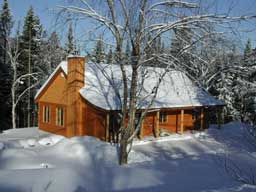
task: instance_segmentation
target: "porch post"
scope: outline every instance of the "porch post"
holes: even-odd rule
[[[107,113],[106,118],[106,133],[105,140],[108,141],[109,141],[109,122],[110,118],[109,117],[109,113]]]
[[[156,124],[155,131],[155,137],[158,137],[160,133],[159,132],[159,121],[160,113],[158,110],[156,113],[156,122],[155,126]]]
[[[140,139],[143,139],[144,133],[143,134],[144,128],[144,120],[143,118],[142,123],[140,129],[140,136],[139,134]]]
[[[203,130],[204,128],[204,108],[201,108],[200,121],[200,130]]]
[[[180,130],[180,134],[183,134],[184,130],[184,111],[182,108],[181,113],[181,121]]]

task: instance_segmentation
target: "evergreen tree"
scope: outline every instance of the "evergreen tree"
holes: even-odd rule
[[[6,52],[7,46],[7,41],[10,35],[13,24],[12,17],[10,10],[9,5],[7,0],[4,0],[1,12],[0,19],[0,45],[1,43],[0,52],[2,61],[5,65],[7,62],[7,56]]]
[[[42,33],[42,27],[39,18],[36,16],[32,7],[31,6],[25,17],[23,29],[22,34],[20,40],[20,44],[21,54],[19,60],[19,64],[18,72],[19,70],[19,75],[23,74],[36,73],[40,72],[40,67],[38,64],[38,57],[40,52],[40,48]],[[29,90],[27,94],[22,101],[22,104],[20,104],[18,112],[19,118],[21,120],[19,125],[24,127],[29,126],[35,123],[35,119],[36,114],[34,102],[33,98],[36,90],[35,89]],[[36,83],[36,79],[30,78],[25,80],[23,86],[20,91],[22,91]]]
[[[7,0],[4,0],[1,11],[0,12],[0,107],[0,130],[9,128],[11,124],[10,122],[11,104],[10,98],[11,90],[11,75],[10,68],[11,70],[10,64],[8,60],[7,54],[8,46],[8,39],[10,39],[10,35],[13,24],[12,17],[10,10],[9,5]]]
[[[51,63],[50,67],[51,69],[51,73],[64,58],[65,56],[63,46],[62,48],[61,43],[58,34],[55,32],[53,32],[50,36],[49,41],[48,39],[49,48],[51,55]]]
[[[126,63],[129,64],[131,57],[131,47],[129,42],[128,39],[126,43],[125,54],[124,55]]]
[[[36,63],[40,71],[40,73],[38,77],[39,82],[38,87],[40,87],[52,73],[60,62],[65,59],[66,55],[66,50],[62,47],[57,33],[53,32],[50,36],[51,37],[46,36],[41,40],[40,49],[39,55]]]
[[[243,57],[243,62],[240,63],[242,63],[237,70],[240,73],[237,73],[235,81],[236,86],[235,87],[235,98],[234,96],[235,101],[234,105],[237,111],[238,116],[242,121],[246,121],[249,119],[255,119],[251,121],[256,121],[256,118],[254,118],[256,114],[256,103],[255,99],[256,95],[256,89],[254,85],[256,83],[255,79],[256,69],[256,53],[252,48],[251,42],[249,38],[245,46]]]
[[[192,47],[193,41],[193,33],[192,29],[188,28],[183,28],[181,29],[175,29],[171,43],[170,54],[172,60],[175,64],[175,66],[179,66],[178,68],[182,69],[186,73],[192,76],[192,77],[196,77],[198,71],[197,70],[198,65],[195,60],[199,58],[193,56],[191,53],[195,52],[194,47]]]
[[[243,58],[243,62],[244,72],[247,72],[247,75],[250,76],[250,73],[252,68],[255,64],[255,51],[253,51],[252,46],[251,40],[249,39],[248,39],[245,46]],[[248,78],[249,80],[249,77]]]
[[[108,64],[112,64],[113,62],[113,52],[111,47],[107,56],[107,62]]]
[[[72,23],[70,23],[67,36],[66,51],[67,55],[74,54],[75,54],[76,50],[76,48],[74,38],[73,32]]]
[[[20,62],[21,64],[21,68],[20,72],[24,74],[27,73],[32,72],[36,72],[36,67],[35,65],[36,57],[39,53],[40,49],[41,38],[42,32],[42,26],[40,25],[40,21],[38,17],[36,16],[34,12],[33,7],[30,7],[25,17],[23,29],[22,34],[20,40],[20,48],[22,51]],[[29,72],[29,60],[31,60],[31,69]]]
[[[157,54],[161,54],[162,52],[162,48],[163,46],[162,41],[160,36],[154,39],[153,40],[150,34],[148,37],[148,38],[147,42],[151,42],[150,43],[146,45],[145,51],[145,55],[146,59],[150,59],[149,60],[146,64],[147,65],[154,65],[154,66],[159,63],[156,58]],[[158,67],[162,67],[160,66],[158,65]]]
[[[127,39],[126,45],[126,47],[125,54],[128,59],[131,55],[131,50],[129,41]]]
[[[248,65],[250,63],[249,59],[250,61],[252,50],[252,46],[251,41],[252,40],[248,39],[245,46],[244,54],[243,59],[244,57],[244,66]]]
[[[155,53],[161,53],[162,45],[162,41],[160,36],[156,38],[153,42],[153,49]]]
[[[245,111],[246,113],[246,117],[255,123],[256,123],[256,76],[256,50],[254,49],[252,49],[251,41],[249,39],[246,44],[245,50],[244,53],[244,58],[243,75],[241,78],[243,83],[243,89],[247,88],[246,89],[246,96],[244,100]]]
[[[165,44],[166,43],[162,42],[161,43],[160,53],[164,53],[165,51]]]
[[[93,52],[95,52],[92,55],[92,61],[98,63],[106,61],[105,60],[105,56],[106,58],[105,53],[104,46],[102,38],[100,38],[96,43],[95,48]]]
[[[229,54],[225,54],[218,58],[217,59],[218,65],[217,63],[218,68],[217,71],[219,71],[219,75],[216,78],[216,83],[215,88],[217,92],[218,98],[225,102],[226,106],[224,109],[224,114],[225,121],[229,121],[233,119],[233,118],[237,113],[237,112],[234,108],[235,88],[234,79],[235,81],[235,74],[233,69],[236,68],[236,64],[234,59],[233,61],[233,58],[235,53],[231,53]]]
[[[192,32],[190,29],[186,28],[187,29],[175,29],[174,31],[174,35],[171,42],[171,47],[170,54],[174,57],[180,62],[178,63],[183,63],[188,66],[190,65],[189,62],[191,61],[191,57],[184,51],[186,48],[186,46],[189,46],[192,42]]]

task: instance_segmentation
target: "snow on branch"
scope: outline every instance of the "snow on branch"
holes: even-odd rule
[[[22,84],[23,82],[22,80],[26,78],[32,77],[32,78],[36,79],[34,75],[39,74],[37,73],[30,73],[32,74],[27,74],[23,75],[16,79],[16,80],[13,84],[13,88],[16,89],[16,85],[18,84]],[[38,82],[28,87],[24,90],[23,91],[17,98],[15,102],[15,106],[17,105],[20,100],[27,92],[29,90],[37,86],[38,84]]]
[[[199,5],[195,3],[191,3],[182,1],[178,1],[168,0],[170,1],[165,1],[154,4],[150,7],[149,7],[148,11],[150,11],[159,6],[163,6],[175,8],[199,8]]]

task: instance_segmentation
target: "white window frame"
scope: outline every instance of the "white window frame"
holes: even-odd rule
[[[64,127],[64,122],[65,124],[64,120],[65,122],[65,112],[63,107],[57,107],[56,110],[56,125],[62,127]]]
[[[50,118],[51,114],[50,107],[49,105],[43,105],[43,123],[50,123]]]

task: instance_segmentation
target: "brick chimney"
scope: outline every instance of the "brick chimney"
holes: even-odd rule
[[[67,120],[66,124],[67,132],[67,137],[70,137],[82,134],[80,133],[82,128],[82,102],[81,97],[79,91],[84,85],[85,62],[85,57],[79,56],[68,56],[67,61],[67,68],[68,72],[67,79],[67,98],[68,96],[67,103]]]

